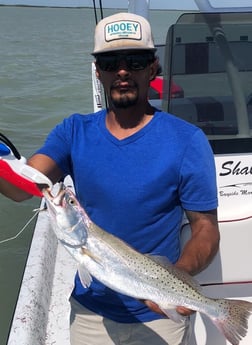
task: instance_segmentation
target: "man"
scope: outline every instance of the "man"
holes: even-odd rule
[[[108,109],[84,116],[75,113],[53,129],[43,147],[27,163],[42,172],[55,183],[68,174],[72,177],[78,199],[93,221],[106,230],[121,238],[141,252],[167,257],[178,267],[193,275],[204,269],[211,261],[218,249],[219,235],[217,220],[217,197],[214,162],[213,155],[207,140],[200,129],[171,115],[153,108],[148,101],[148,90],[150,81],[156,77],[158,64],[149,23],[142,17],[127,13],[121,13],[103,19],[97,26],[95,34],[95,44],[93,54],[95,58],[97,75],[103,85],[108,103]],[[176,311],[186,316],[184,321],[178,324],[168,319],[156,305],[150,301],[138,301],[113,291],[94,280],[89,288],[83,288],[77,274],[71,300],[71,345],[145,344],[158,345],[167,344],[171,345],[188,344],[190,326],[189,317],[192,311],[178,306]],[[181,253],[180,248],[180,228],[184,211],[188,217],[192,231],[192,236]],[[0,191],[7,196],[20,201],[30,196],[1,180]]]

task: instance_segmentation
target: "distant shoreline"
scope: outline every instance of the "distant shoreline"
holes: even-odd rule
[[[71,5],[67,6],[59,5],[41,5],[32,4],[34,5],[26,4],[1,4],[0,2],[0,7],[27,7],[44,8],[68,8],[72,9],[89,8],[93,8],[93,6],[92,5],[88,6],[75,6]],[[127,7],[120,7],[116,8],[111,6],[111,7],[104,6],[101,8],[106,9],[113,9],[117,10],[121,9],[123,10],[127,10]],[[96,6],[96,8],[99,8],[99,6]],[[152,10],[151,8],[150,10]]]
[[[15,4],[0,4],[0,7],[16,7],[35,8],[44,8],[71,9],[93,9],[93,6],[65,6],[49,5],[51,6],[45,5],[35,5]],[[149,11],[166,11],[173,12],[182,11],[178,9],[151,8],[150,7]],[[121,7],[117,8],[113,7],[105,7],[105,6],[101,8],[107,10],[107,9],[111,10],[112,9],[116,11],[123,11],[127,10],[127,7]],[[99,9],[99,7],[96,7],[96,9]],[[187,10],[184,10],[184,12],[187,12]]]
[[[23,7],[40,8],[63,8],[72,9],[93,8],[92,6],[56,6],[38,5],[33,5],[15,4],[0,4],[0,7]],[[111,9],[109,8],[103,7],[103,8],[107,9]]]

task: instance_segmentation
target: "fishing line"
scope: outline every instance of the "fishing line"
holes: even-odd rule
[[[46,209],[46,207],[41,208],[35,209],[32,211],[35,212],[34,214],[26,223],[16,235],[14,236],[0,241],[0,245],[1,244],[17,239],[24,231],[32,221],[38,214],[40,212]]]

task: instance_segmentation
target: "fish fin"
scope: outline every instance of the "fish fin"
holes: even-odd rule
[[[183,322],[186,318],[187,317],[180,314],[176,311],[176,307],[171,305],[164,308],[160,308],[164,313],[167,317],[174,321],[174,322],[179,323]]]
[[[78,272],[81,283],[85,288],[89,287],[92,281],[92,277],[89,272],[86,268],[84,264],[79,264],[78,267]]]
[[[155,255],[151,254],[145,254],[145,256],[146,256],[150,259],[162,266],[166,268],[167,267],[173,266],[173,265],[170,261],[166,256]]]
[[[92,253],[86,248],[85,247],[81,247],[82,253],[83,255],[87,255],[88,256],[97,263],[101,265],[102,263],[102,262],[101,258],[100,258],[96,256]]]
[[[195,289],[199,292],[202,291],[202,287],[200,285],[197,280],[196,280],[190,275],[186,272],[181,269],[178,268],[171,263],[167,257],[163,256],[159,256],[148,254],[144,254],[147,256],[152,260],[160,265],[166,269],[167,269],[174,275],[179,279],[183,281],[183,282],[187,284],[191,287]]]
[[[248,319],[252,312],[252,303],[247,301],[241,300],[234,300],[219,299],[215,300],[220,303],[220,307],[223,311],[218,318],[217,316],[211,318],[213,322],[216,326],[224,335],[229,342],[234,345],[238,345],[241,339],[246,336],[248,327]]]

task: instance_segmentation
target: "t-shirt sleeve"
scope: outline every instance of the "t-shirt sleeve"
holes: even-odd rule
[[[46,139],[44,145],[35,153],[44,154],[48,156],[55,161],[64,174],[65,176],[71,173],[71,144],[72,122],[72,117],[65,119],[59,124],[51,131]]]
[[[205,211],[217,208],[218,204],[217,197],[216,172],[213,152],[205,135],[201,130],[197,130],[189,141],[181,164],[179,192],[183,209],[194,211]]]

